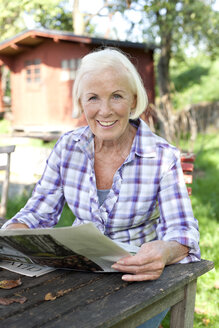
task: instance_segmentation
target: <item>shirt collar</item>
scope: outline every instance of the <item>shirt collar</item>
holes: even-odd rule
[[[130,119],[130,123],[137,128],[137,130],[128,159],[128,161],[134,158],[135,154],[140,157],[156,157],[156,140],[154,135],[146,123],[141,119],[131,120]],[[77,143],[77,146],[89,156],[87,157],[94,158],[94,137],[92,132],[88,125],[86,126],[73,131],[73,141],[82,141]]]
[[[76,147],[80,148],[84,153],[86,153],[89,158],[92,159],[94,158],[94,137],[92,132],[88,125],[86,126],[73,131],[73,140],[77,142],[76,145]]]
[[[131,121],[131,125],[132,123],[137,129],[136,135],[134,140],[130,154],[132,157],[135,153],[137,156],[144,157],[155,157],[156,155],[156,140],[155,136],[152,132],[148,126],[142,119],[139,119],[135,121]]]

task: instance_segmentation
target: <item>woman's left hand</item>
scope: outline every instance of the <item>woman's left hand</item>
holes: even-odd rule
[[[163,271],[165,265],[177,262],[186,256],[188,252],[188,248],[174,241],[172,242],[156,240],[156,241],[149,242],[142,245],[139,251],[136,255],[123,258],[114,264],[113,263],[112,268],[121,272],[131,273],[122,276],[122,279],[126,281],[134,281],[155,280],[159,278]],[[173,259],[173,253],[177,254]]]

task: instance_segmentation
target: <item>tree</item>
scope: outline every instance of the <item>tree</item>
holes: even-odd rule
[[[160,107],[163,111],[157,112],[158,118],[163,124],[164,130],[168,130],[168,135],[164,135],[168,140],[173,140],[176,133],[175,123],[178,118],[174,118],[173,108],[171,102],[171,86],[169,73],[170,69],[170,61],[172,57],[183,57],[184,49],[188,48],[188,45],[201,46],[213,56],[218,55],[219,13],[214,11],[211,6],[216,2],[212,0],[145,0],[114,0],[109,10],[114,12],[121,11],[125,17],[128,12],[139,10],[142,14],[142,18],[139,23],[142,27],[142,34],[145,41],[150,43],[156,41],[159,47],[157,70],[158,74],[158,83],[160,99]],[[130,21],[131,28],[134,25]]]
[[[125,15],[130,11],[142,11],[142,18],[139,24],[142,24],[142,33],[144,41],[153,42],[157,42],[160,50],[158,64],[158,71],[159,79],[158,79],[160,94],[162,96],[170,93],[169,65],[171,57],[182,55],[182,48],[188,48],[188,44],[197,46],[201,44],[213,55],[218,53],[218,47],[219,43],[218,38],[219,27],[218,23],[219,19],[219,13],[213,10],[212,6],[215,0],[148,0],[144,1],[140,0],[115,0],[109,6],[109,10],[115,12],[119,11]]]
[[[27,19],[31,20],[35,27],[41,27],[51,29],[65,30],[72,31],[72,18],[71,11],[67,8],[68,4],[68,0],[31,0],[33,1],[25,0],[1,0],[0,5],[0,25],[1,33],[0,40],[2,41],[27,28]]]
[[[107,8],[110,9],[111,5],[108,0],[103,0],[102,2],[104,3],[100,7],[96,12],[92,14],[87,12],[82,12],[80,9],[80,0],[74,0],[73,3],[72,14],[73,26],[73,30],[75,34],[82,35],[95,35],[95,28],[96,27],[91,24],[92,18],[97,17],[108,17],[110,21],[111,19],[113,14],[109,10],[108,14],[103,14],[103,10]],[[108,37],[109,32],[108,28],[104,36]]]

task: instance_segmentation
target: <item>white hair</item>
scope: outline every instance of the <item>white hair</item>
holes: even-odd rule
[[[82,60],[79,68],[77,72],[73,87],[73,118],[77,118],[81,116],[82,110],[80,99],[81,95],[83,86],[82,79],[85,74],[104,70],[108,68],[117,68],[120,72],[123,67],[122,72],[126,74],[132,91],[136,98],[136,105],[131,112],[130,119],[136,119],[145,111],[148,104],[148,97],[141,78],[135,67],[131,62],[127,56],[118,49],[110,48],[106,48],[104,49],[95,51],[84,56]]]

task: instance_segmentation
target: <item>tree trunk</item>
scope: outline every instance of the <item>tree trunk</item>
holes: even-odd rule
[[[74,2],[72,14],[73,26],[73,30],[74,34],[81,35],[83,35],[85,31],[85,28],[84,15],[79,9],[79,0],[74,0]]]
[[[171,55],[171,49],[172,33],[170,30],[169,32],[164,30],[162,34],[161,43],[161,48],[160,57],[158,63],[158,83],[160,96],[159,109],[162,112],[156,115],[160,118],[160,131],[164,138],[166,138],[170,142],[176,141],[177,134],[176,121],[176,116],[173,109],[170,94],[170,83],[169,70],[169,66]]]
[[[160,96],[161,97],[168,95],[169,100],[170,98],[170,85],[169,70],[169,66],[171,54],[171,33],[168,33],[162,37],[161,51],[160,56],[158,63],[158,81]]]

